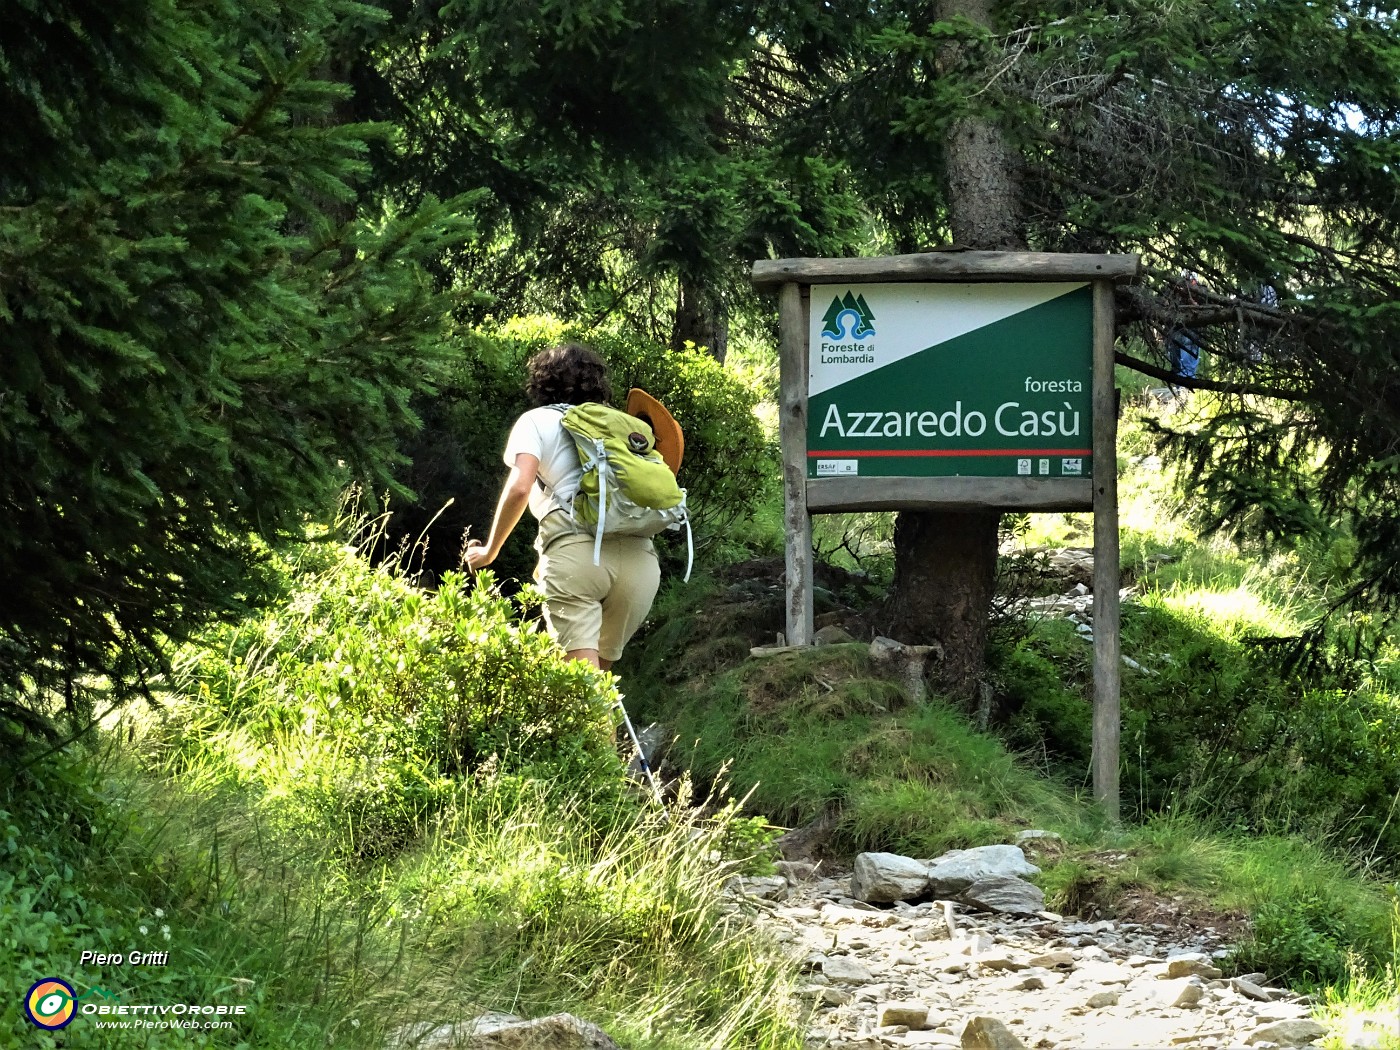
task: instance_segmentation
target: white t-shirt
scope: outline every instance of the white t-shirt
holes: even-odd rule
[[[526,453],[539,459],[539,475],[550,489],[549,494],[536,483],[530,491],[529,506],[532,513],[538,520],[561,505],[569,504],[581,481],[582,470],[573,440],[562,427],[563,412],[555,408],[539,407],[525,412],[515,423],[506,443],[503,459],[508,466],[514,467],[517,454]]]

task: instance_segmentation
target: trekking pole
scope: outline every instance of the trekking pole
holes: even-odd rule
[[[665,810],[664,799],[650,766],[648,758],[620,697],[611,706],[620,713],[628,734],[636,750],[637,759],[648,783],[659,805]]]

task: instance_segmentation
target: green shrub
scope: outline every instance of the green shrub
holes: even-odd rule
[[[616,694],[609,677],[583,663],[569,660],[535,623],[522,620],[517,605],[495,593],[490,573],[482,573],[473,585],[450,573],[435,592],[421,591],[386,567],[372,568],[347,549],[298,578],[286,608],[216,634],[209,648],[187,653],[185,676],[198,701],[183,707],[190,760],[196,766],[214,756],[274,801],[268,808],[287,827],[320,827],[360,857],[394,852],[416,836],[422,821],[453,795],[460,777],[482,770],[521,771],[544,765],[578,791],[616,794],[623,771],[613,740],[611,713]]]
[[[1077,636],[1068,621],[1045,621],[1026,637],[1007,647],[994,647],[989,654],[989,667],[1010,710],[1003,731],[1010,745],[1039,761],[1050,771],[1078,772],[1086,762],[1092,746],[1092,709],[1086,698],[1085,680],[1089,677],[1091,649]]]
[[[1228,629],[1197,607],[1172,607],[1150,595],[1142,604],[1124,608],[1123,647],[1143,669],[1124,671],[1122,694],[1122,783],[1125,807],[1144,816],[1183,807],[1211,817],[1218,826],[1295,832],[1323,838],[1348,851],[1379,859],[1400,855],[1400,824],[1392,816],[1400,785],[1400,701],[1380,679],[1360,689],[1318,685],[1285,673],[1276,652]],[[1050,770],[1078,779],[1088,767],[1092,742],[1088,644],[1063,621],[1046,621],[1013,648],[997,651],[991,660],[1008,711],[1003,729],[1013,746],[1043,761]]]
[[[116,946],[136,943],[137,917],[128,909],[115,907],[74,875],[83,869],[86,854],[109,847],[105,805],[97,778],[86,775],[70,758],[59,756],[39,764],[30,772],[7,771],[0,779],[0,972],[6,973],[10,992],[0,1004],[0,1043],[29,1026],[20,1016],[21,993],[39,979],[60,975],[74,984],[100,983],[96,969],[77,965],[83,951],[123,950]],[[62,971],[52,969],[54,959],[63,959]],[[89,1046],[97,1044],[86,1040],[68,1045]]]
[[[1328,984],[1341,982],[1347,975],[1348,931],[1334,903],[1315,896],[1304,896],[1276,902],[1264,902],[1254,911],[1249,938],[1232,954],[1231,965],[1242,971],[1261,970],[1274,978],[1295,983]]]

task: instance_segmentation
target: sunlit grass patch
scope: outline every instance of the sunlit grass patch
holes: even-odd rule
[[[1235,640],[1252,637],[1277,637],[1295,635],[1303,626],[1294,609],[1277,605],[1243,584],[1224,589],[1176,586],[1168,590],[1148,592],[1139,600],[1147,607],[1158,607],[1185,619],[1195,628],[1224,639]]]
[[[1368,1050],[1400,1050],[1400,905],[1392,914],[1393,935],[1396,939],[1391,961],[1382,966],[1368,967],[1352,959],[1347,980],[1326,990],[1322,1002],[1315,1010],[1315,1016],[1331,1030],[1320,1044],[1325,1050],[1347,1050],[1364,1047]]]

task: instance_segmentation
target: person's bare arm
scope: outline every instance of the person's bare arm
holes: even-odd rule
[[[536,456],[520,452],[501,491],[489,537],[485,544],[477,540],[469,540],[465,558],[469,567],[473,572],[492,563],[495,559],[527,507],[532,486],[536,483],[539,461]]]

